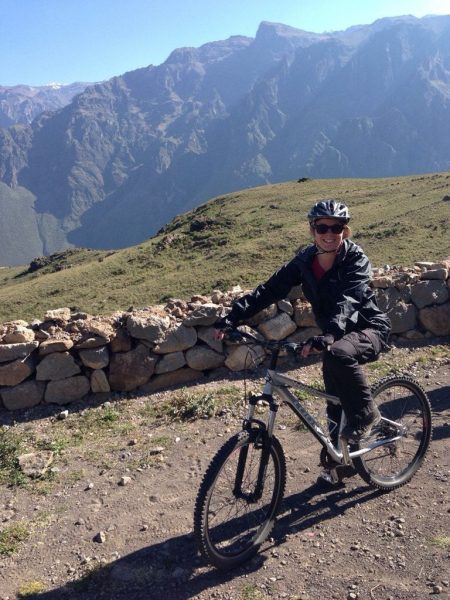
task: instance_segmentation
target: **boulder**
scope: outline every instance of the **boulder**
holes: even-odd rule
[[[182,325],[180,325],[166,330],[163,335],[153,349],[156,354],[163,354],[183,351],[195,345],[197,341],[197,333],[194,327],[189,327]]]
[[[132,348],[132,340],[130,336],[126,330],[122,328],[118,328],[115,332],[114,336],[110,339],[110,348],[111,352],[129,352]]]
[[[131,391],[143,385],[149,380],[153,373],[155,368],[156,359],[150,355],[149,350],[145,345],[139,344],[136,348],[128,352],[112,354],[109,369],[109,382],[112,390],[119,391]]]
[[[266,356],[264,349],[260,346],[255,346],[249,347],[242,345],[231,346],[227,357],[224,364],[232,371],[240,371],[246,369],[253,368],[263,362]]]
[[[94,369],[102,369],[106,367],[109,363],[109,354],[107,346],[101,346],[101,347],[89,349],[79,350],[79,356],[84,366]]]
[[[163,339],[166,331],[170,328],[171,322],[169,317],[146,312],[141,312],[137,313],[133,313],[127,317],[126,326],[129,333],[134,338],[146,340],[152,343],[156,343],[161,339]]]
[[[71,317],[71,312],[69,307],[63,307],[65,308],[60,308],[46,311],[44,317],[44,321],[61,321],[66,322],[64,321],[69,321]]]
[[[423,327],[432,333],[437,336],[450,336],[450,302],[446,303],[441,305],[423,308],[419,312],[419,320]]]
[[[420,309],[432,305],[445,303],[449,298],[449,292],[445,282],[441,281],[430,280],[428,281],[422,281],[414,285],[411,290],[411,294],[412,300],[416,307]]]
[[[393,284],[393,280],[392,276],[384,275],[380,276],[378,276],[374,278],[371,282],[372,287],[374,288],[381,289],[385,289],[390,288]]]
[[[39,355],[44,356],[56,352],[65,352],[69,350],[74,346],[74,342],[70,338],[65,339],[61,339],[49,338],[42,342],[39,347]]]
[[[395,307],[398,302],[409,303],[411,299],[410,286],[406,286],[401,290],[395,287],[386,289],[378,288],[374,290],[377,303],[379,307],[382,311],[387,312]]]
[[[294,315],[295,323],[300,327],[317,327],[316,321],[311,305],[304,302],[297,301],[295,304],[295,310]]]
[[[197,381],[203,377],[203,375],[200,371],[188,368],[183,368],[167,373],[158,375],[154,377],[147,383],[139,388],[139,391],[149,394],[153,393],[157,391],[180,385],[185,385],[192,382]]]
[[[432,268],[434,263],[429,261],[418,261],[413,264],[418,267],[423,271]]]
[[[210,347],[214,350],[219,353],[223,353],[223,341],[216,338],[216,329],[213,327],[204,327],[200,326],[197,331],[198,338],[206,343]]]
[[[398,302],[392,309],[387,311],[387,313],[391,321],[393,334],[402,333],[411,329],[415,329],[417,324],[417,311],[414,305],[402,302]]]
[[[450,273],[450,258],[447,258],[432,264],[430,268],[431,270],[436,269],[447,269]]]
[[[29,358],[24,359],[18,359],[12,362],[0,366],[0,386],[15,386],[19,384],[32,374],[34,371],[34,362]]]
[[[223,354],[219,354],[207,346],[206,345],[198,346],[192,348],[186,352],[186,361],[189,367],[193,369],[202,371],[216,368],[224,364],[225,358]]]
[[[250,326],[257,325],[265,321],[273,318],[277,315],[278,311],[276,304],[272,304],[267,307],[245,322]]]
[[[209,303],[204,303],[194,309],[183,321],[183,325],[187,327],[200,326],[206,326],[211,325],[221,316],[222,312],[222,307],[215,304]]]
[[[299,299],[303,299],[304,297],[301,284],[297,286],[294,286],[290,291],[287,296],[288,300],[293,301]]]
[[[29,328],[27,323],[24,321],[15,321],[8,323],[7,330],[3,336],[2,342],[6,344],[26,343],[35,341],[35,335],[33,330]]]
[[[186,360],[183,352],[175,352],[168,354],[164,355],[157,363],[155,369],[155,374],[161,374],[170,372],[181,368],[186,364]]]
[[[293,333],[296,329],[296,325],[287,313],[280,313],[275,317],[258,325],[258,330],[267,340],[281,340]]]
[[[89,336],[83,338],[78,342],[76,343],[75,348],[79,350],[84,349],[91,349],[100,347],[105,345],[109,343],[110,339],[109,337],[95,335]]]
[[[115,321],[114,317],[93,317],[89,315],[82,314],[72,316],[72,321],[67,328],[77,340],[77,348],[94,348],[98,346],[103,346],[109,343],[111,339],[115,336],[116,331],[114,325]]]
[[[9,410],[14,410],[28,408],[38,405],[43,399],[46,385],[44,382],[40,382],[33,380],[29,380],[10,388],[3,388],[0,393],[4,406]]]
[[[80,373],[80,369],[72,355],[67,352],[59,352],[50,354],[44,357],[38,365],[36,369],[36,379],[40,381],[45,380],[55,381],[64,379]]]
[[[294,309],[292,304],[289,300],[285,299],[282,300],[281,300],[277,303],[278,309],[282,312],[284,312],[291,316],[294,314]]]
[[[83,375],[77,375],[77,376],[55,381],[50,381],[47,385],[44,398],[46,403],[54,403],[62,405],[70,403],[83,397],[89,393],[90,389],[89,379]]]
[[[109,393],[111,389],[107,377],[105,373],[102,369],[96,369],[91,373],[90,383],[91,389],[93,393]]]
[[[21,469],[24,474],[30,477],[35,478],[39,477],[45,474],[51,464],[52,464],[54,455],[52,451],[44,450],[25,454],[18,456],[18,462]]]
[[[448,277],[449,272],[448,269],[444,268],[436,268],[438,269],[434,269],[428,270],[426,271],[421,274],[421,279],[424,280],[440,280],[445,281]]]
[[[415,340],[413,341],[422,340],[426,338],[425,334],[417,330],[413,329],[400,334],[402,338],[409,340]]]
[[[25,358],[31,354],[40,344],[36,341],[26,343],[0,344],[0,363],[13,361],[13,360]]]

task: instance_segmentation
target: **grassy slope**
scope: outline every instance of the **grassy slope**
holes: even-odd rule
[[[450,175],[443,173],[398,178],[372,179],[311,180],[303,183],[289,182],[245,190],[214,199],[191,212],[178,217],[165,228],[164,232],[137,246],[111,252],[90,251],[83,249],[56,258],[51,265],[31,274],[24,274],[26,268],[0,269],[0,320],[41,318],[46,309],[67,306],[98,314],[135,306],[143,306],[159,303],[169,296],[186,298],[195,293],[207,293],[216,287],[225,289],[239,283],[242,287],[253,287],[294,254],[297,249],[310,240],[305,216],[311,204],[322,198],[336,197],[349,204],[352,214],[353,239],[363,247],[376,267],[385,263],[409,265],[418,260],[437,260],[450,255],[450,203],[442,198],[450,193]],[[190,225],[196,221],[210,221],[203,229]]]

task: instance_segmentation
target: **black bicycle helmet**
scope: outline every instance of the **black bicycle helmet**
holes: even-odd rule
[[[343,203],[335,199],[328,199],[317,202],[308,213],[308,218],[311,223],[320,218],[333,218],[341,220],[348,223],[350,219],[350,214],[347,206]]]

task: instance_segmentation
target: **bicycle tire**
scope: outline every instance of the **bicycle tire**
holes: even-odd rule
[[[257,430],[240,432],[229,439],[219,450],[211,462],[203,478],[196,500],[194,516],[194,534],[201,553],[208,562],[220,570],[226,570],[237,567],[256,554],[271,532],[284,495],[286,480],[286,464],[283,450],[280,443],[274,436],[269,440],[266,434]],[[250,493],[241,493],[248,498],[237,497],[235,490],[240,461],[244,455],[241,490],[260,490],[262,496],[258,499],[249,500]],[[266,450],[264,476],[261,488],[257,488],[258,475],[264,446]]]
[[[421,466],[431,441],[432,429],[431,407],[426,393],[415,380],[407,376],[398,376],[394,375],[381,380],[372,387],[372,396],[383,417],[401,423],[405,428],[405,434],[391,444],[381,446],[360,457],[353,459],[355,469],[365,482],[382,490],[392,490],[400,487],[408,483]],[[375,430],[379,439],[386,435],[393,436],[393,429],[387,424],[382,422]]]

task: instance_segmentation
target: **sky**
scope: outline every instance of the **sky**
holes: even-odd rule
[[[187,46],[197,47],[205,43],[228,38],[233,34],[254,37],[261,22],[266,21],[281,23],[311,32],[339,31],[354,25],[371,23],[380,18],[410,14],[419,17],[429,14],[450,14],[450,0],[113,0],[0,0],[0,85],[9,86],[20,84],[43,85],[51,83],[96,82],[142,67],[161,64],[175,48]]]

